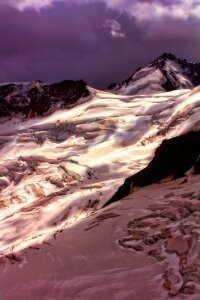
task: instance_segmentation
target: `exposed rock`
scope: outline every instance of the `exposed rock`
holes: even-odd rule
[[[14,84],[14,83],[2,85],[0,87],[0,117],[12,117],[16,115],[28,118],[32,118],[43,115],[49,114],[53,112],[57,109],[66,108],[75,103],[81,98],[89,96],[89,92],[85,82],[81,80],[79,81],[66,80],[62,82],[48,85],[38,81],[28,83],[24,83]]]
[[[59,177],[55,175],[50,175],[52,176],[49,176],[45,179],[48,181],[52,184],[57,186],[59,188],[63,188],[65,186],[64,182],[65,181],[61,179],[63,178],[59,178]]]
[[[189,132],[187,134],[167,140],[164,140],[161,145],[156,149],[155,155],[153,159],[145,169],[126,179],[124,183],[118,190],[116,193],[104,206],[106,206],[127,196],[133,191],[134,187],[143,187],[154,183],[158,183],[162,181],[166,178],[176,179],[181,177],[186,176],[186,172],[194,166],[195,174],[199,173],[198,172],[198,167],[200,152],[200,132]]]

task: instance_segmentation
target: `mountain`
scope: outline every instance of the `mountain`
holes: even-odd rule
[[[156,94],[126,95],[98,90],[88,86],[84,81],[66,81],[49,85],[38,81],[23,83],[6,83],[0,85],[0,260],[0,297],[6,300],[66,299],[70,300],[115,299],[127,300],[138,299],[146,300],[153,299],[199,299],[200,289],[199,260],[200,218],[200,191],[199,187],[200,171],[200,88],[197,84],[198,78],[186,62],[180,61],[168,54],[160,57],[146,69],[146,73],[140,70],[140,82],[148,77],[150,84],[145,87],[146,91],[155,88]],[[169,76],[169,81],[162,90],[159,81],[152,83],[152,79],[161,71]],[[190,80],[180,70],[176,71],[181,64]]]
[[[23,118],[41,116],[53,113],[56,110],[72,106],[75,103],[82,98],[89,96],[89,92],[87,88],[86,83],[81,80],[79,81],[66,80],[66,81],[61,82],[53,84],[46,84],[39,81],[28,82],[22,83],[6,83],[0,84],[0,118],[5,117],[10,117],[17,116]]]
[[[129,96],[99,91],[88,86],[83,82],[67,81],[56,85],[46,85],[40,82],[1,85],[0,150],[0,266],[3,270],[0,274],[0,293],[3,299],[89,299],[121,299],[125,300],[140,299],[180,299],[189,294],[194,299],[198,299],[200,290],[199,267],[199,233],[200,195],[199,188],[200,124],[199,120],[200,108],[200,88],[182,89],[151,95]]]
[[[159,92],[170,91],[178,89],[190,89],[199,85],[200,83],[200,63],[189,63],[184,59],[179,59],[172,54],[165,53],[159,57],[147,66],[143,68],[139,68],[136,72],[127,79],[120,84],[111,84],[107,89],[118,94],[130,95],[141,94],[151,94]]]

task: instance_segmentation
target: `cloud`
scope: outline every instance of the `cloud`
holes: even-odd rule
[[[104,0],[107,6],[113,9],[116,9],[122,12],[124,11],[135,18],[136,21],[141,22],[155,21],[159,20],[163,18],[170,18],[183,20],[187,20],[191,18],[200,20],[200,0],[134,0],[136,1],[128,0]]]
[[[159,20],[163,18],[172,18],[176,19],[187,20],[191,18],[200,20],[200,0],[133,0],[70,0],[1,0],[1,5],[8,5],[13,6],[18,9],[22,11],[28,8],[34,8],[38,10],[57,2],[76,2],[80,4],[84,4],[99,2],[101,1],[105,3],[107,7],[123,12],[124,11],[130,15],[134,17],[137,22],[143,22],[154,21]]]
[[[128,53],[133,52],[131,48],[132,41],[125,37],[122,31],[126,18],[117,12],[107,8],[104,3],[83,4],[85,5],[68,2],[58,2],[57,5],[51,6],[38,13],[34,10],[25,10],[22,12],[12,8],[0,9],[0,34],[2,42],[0,46],[0,81],[26,81],[38,79],[47,82],[54,82],[69,79],[83,79],[93,86],[102,87],[107,85],[113,80],[120,80],[128,74],[126,68],[131,62],[124,63],[122,58]],[[132,20],[130,26],[125,25],[130,32],[136,31]],[[119,37],[123,37],[127,39],[124,45]],[[101,25],[105,23],[108,27],[105,28]],[[119,66],[123,63],[123,67]],[[137,44],[135,48],[137,51]]]
[[[105,20],[105,22],[102,26],[102,28],[106,28],[104,29],[109,32],[110,35],[114,38],[124,38],[126,36],[124,32],[123,33],[122,25],[117,21],[113,19],[107,19],[109,20]]]
[[[198,0],[175,0],[177,1],[172,0],[164,2],[165,1],[157,1],[153,0],[155,1],[147,2],[135,1],[134,3],[130,4],[129,11],[129,12],[138,22],[155,21],[165,18],[184,20],[195,19],[200,19],[200,1]]]
[[[14,7],[20,10],[21,11],[23,11],[28,8],[32,8],[38,10],[39,10],[45,7],[49,6],[53,3],[60,0],[1,0],[0,6],[7,6]]]
[[[185,57],[191,61],[199,61],[200,46],[199,33],[199,23],[191,19],[177,18],[169,16],[166,11],[159,14],[149,10],[149,15],[155,19],[149,22],[148,14],[145,15],[146,5],[155,5],[162,2],[154,1],[115,0],[106,2],[95,1],[79,1],[67,0],[54,2],[46,1],[46,10],[40,8],[45,2],[36,0],[27,2],[21,1],[10,1],[10,7],[8,7],[8,0],[0,0],[0,34],[1,38],[0,49],[0,81],[24,81],[40,79],[46,82],[54,82],[67,79],[83,79],[93,86],[103,88],[115,81],[119,82],[125,79],[130,75],[140,66],[144,66],[164,52],[171,52],[181,58]],[[138,17],[129,17],[134,15],[133,5],[145,4],[142,11],[136,6]],[[162,3],[166,8],[173,4],[171,0],[163,0]],[[18,6],[26,3],[30,7],[39,4],[32,9],[28,9],[28,6]],[[123,13],[125,8],[131,14]],[[176,0],[176,3],[183,3],[183,1]],[[192,4],[188,0],[188,5]],[[38,13],[39,6],[41,11]]]

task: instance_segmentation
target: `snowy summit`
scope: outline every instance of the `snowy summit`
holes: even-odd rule
[[[165,53],[159,57],[147,66],[143,68],[139,68],[136,72],[127,79],[120,84],[112,84],[107,88],[115,93],[128,95],[143,94],[152,94],[156,92],[172,91],[178,89],[185,89],[194,87],[200,85],[200,63],[189,63],[184,59],[178,59],[172,54]]]

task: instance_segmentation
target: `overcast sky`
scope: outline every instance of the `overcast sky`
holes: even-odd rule
[[[148,63],[164,52],[170,52],[182,58],[186,58],[190,61],[200,61],[200,0],[104,0],[100,1],[92,0],[0,0],[0,81],[26,81],[39,79],[46,82],[54,82],[69,79],[83,79],[93,86],[103,88],[113,82],[124,80],[133,73],[135,69]]]

